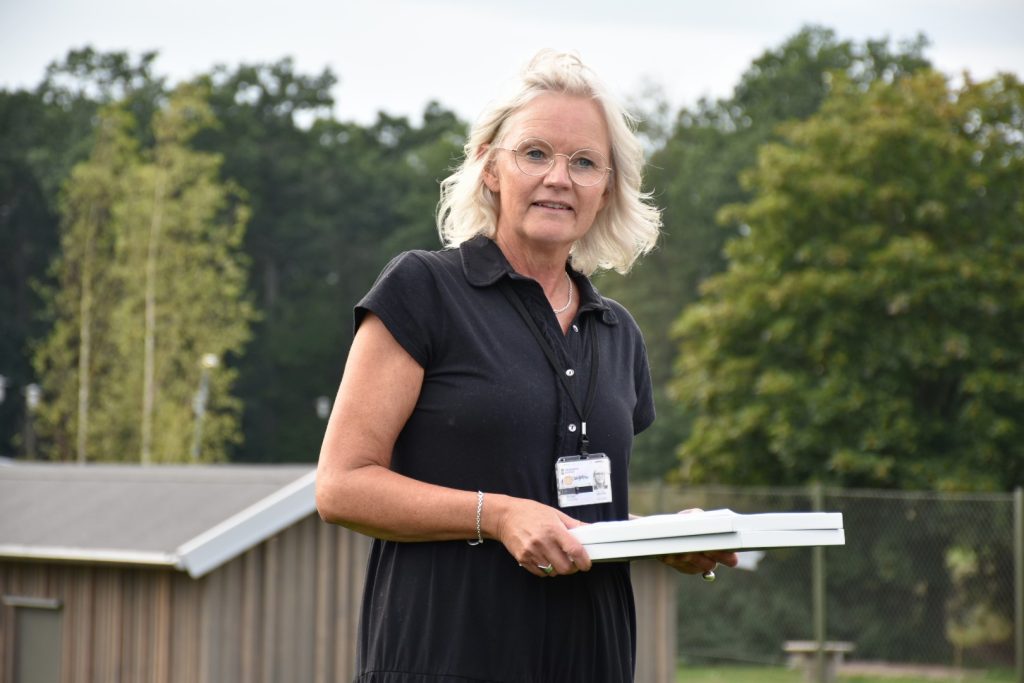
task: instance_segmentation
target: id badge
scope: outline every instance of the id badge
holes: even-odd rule
[[[610,459],[604,453],[597,453],[584,456],[577,455],[561,457],[556,461],[555,472],[558,489],[558,499],[559,507],[564,508],[586,505],[612,502],[611,475]]]

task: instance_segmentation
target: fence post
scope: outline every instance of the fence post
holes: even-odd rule
[[[825,564],[824,547],[819,545],[813,547],[812,558],[812,583],[813,589],[812,602],[814,637],[817,645],[816,660],[817,683],[827,683],[825,651],[826,635],[826,613]],[[812,506],[814,511],[822,511],[824,507],[824,496],[823,485],[819,482],[812,484]]]
[[[1014,522],[1013,526],[1014,540],[1014,577],[1015,625],[1014,629],[1015,641],[1015,651],[1016,679],[1018,683],[1024,683],[1024,489],[1017,487],[1014,491]]]

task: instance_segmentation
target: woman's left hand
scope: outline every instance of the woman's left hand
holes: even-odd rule
[[[719,563],[729,567],[735,567],[738,563],[738,557],[736,553],[731,551],[708,551],[704,552],[681,553],[659,557],[661,561],[680,572],[690,574],[703,574],[714,571]],[[698,508],[682,510],[679,514],[684,514],[702,511]]]
[[[738,562],[738,557],[735,552],[727,551],[710,551],[706,552],[683,553],[664,556],[658,558],[667,565],[683,573],[692,574],[702,574],[713,570],[720,564],[734,568]]]

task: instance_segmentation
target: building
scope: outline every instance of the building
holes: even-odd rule
[[[0,675],[4,681],[51,681],[62,683],[321,683],[349,680],[355,664],[356,631],[369,538],[320,521],[314,505],[314,469],[310,466],[167,466],[12,464],[0,468]],[[637,681],[675,680],[675,591],[672,573],[655,563],[635,563],[639,625]]]

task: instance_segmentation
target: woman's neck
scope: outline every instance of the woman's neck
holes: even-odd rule
[[[570,247],[553,249],[543,252],[532,249],[517,249],[499,234],[495,236],[495,241],[514,270],[521,275],[531,278],[539,283],[564,334],[568,333],[569,326],[579,308],[579,298],[566,268]]]
[[[519,274],[533,279],[539,283],[555,309],[561,307],[567,298],[569,284],[567,280],[565,266],[569,252],[568,248],[561,248],[543,252],[525,249],[517,249],[499,235],[495,236],[495,241],[514,270]]]

